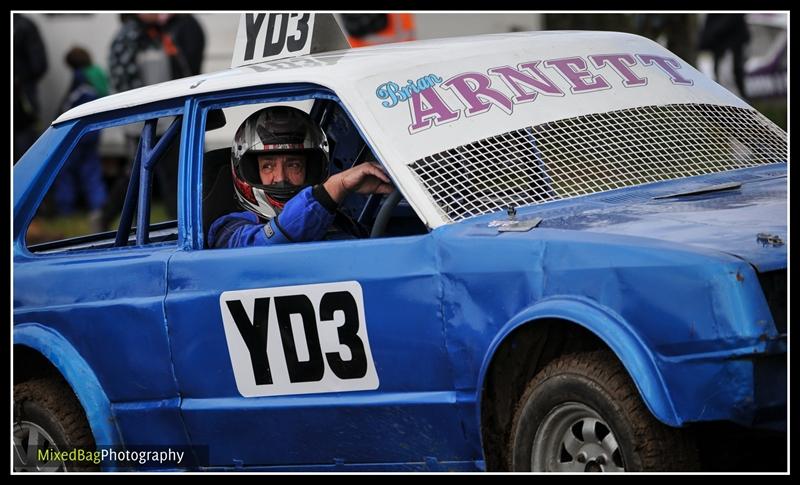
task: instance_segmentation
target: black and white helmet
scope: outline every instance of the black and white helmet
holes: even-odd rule
[[[324,181],[328,174],[328,142],[324,133],[307,114],[300,110],[289,106],[275,106],[262,109],[249,116],[239,127],[234,137],[231,155],[232,173],[236,195],[242,207],[268,219],[278,215],[286,202],[304,188]],[[270,185],[263,185],[259,175],[258,154],[289,152],[305,154],[306,160],[306,177],[304,183],[298,186],[285,183]]]

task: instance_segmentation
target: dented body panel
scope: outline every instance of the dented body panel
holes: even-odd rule
[[[617,213],[632,214],[637,208],[588,202],[565,204],[557,209],[521,210],[517,217],[543,217],[539,227],[528,232],[502,234],[486,226],[491,215],[434,232],[440,232],[444,280],[451,293],[471,296],[467,299],[449,299],[445,304],[449,347],[459,365],[457,389],[481,380],[475,371],[485,372],[488,362],[472,363],[475,338],[492,348],[519,325],[549,318],[563,319],[588,328],[615,351],[633,377],[652,412],[662,421],[673,426],[699,420],[730,419],[750,425],[755,413],[752,354],[778,355],[785,350],[785,339],[775,327],[752,264],[762,263],[768,268],[783,257],[781,248],[763,247],[756,237],[758,227],[781,227],[780,211],[765,219],[736,227],[742,236],[711,243],[708,228],[695,228],[694,240],[688,239],[688,230],[677,236],[684,239],[678,244],[668,234],[652,230],[647,212],[640,211],[642,230],[633,232],[633,217],[623,218]],[[736,194],[716,195],[720,199],[727,197],[740,201],[747,198]],[[785,181],[773,181],[779,191],[785,189]],[[628,222],[623,231],[615,230],[620,221]],[[504,258],[485,257],[503,252]],[[752,257],[751,262],[733,252]],[[720,207],[729,204],[719,199]],[[674,207],[667,214],[676,214]]]

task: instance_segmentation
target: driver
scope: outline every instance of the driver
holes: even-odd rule
[[[249,116],[240,126],[235,134],[231,156],[232,174],[235,192],[239,203],[246,211],[227,214],[214,221],[209,230],[208,247],[224,248],[267,245],[322,240],[330,229],[353,233],[356,224],[341,221],[343,214],[336,210],[350,192],[386,194],[393,192],[394,186],[378,163],[366,162],[328,177],[328,145],[326,136],[307,114],[298,109],[286,106],[276,106],[262,109]]]

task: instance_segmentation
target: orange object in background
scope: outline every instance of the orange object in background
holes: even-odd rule
[[[414,14],[391,13],[389,14],[342,14],[346,33],[352,47],[358,47],[388,43],[415,40],[415,27]]]

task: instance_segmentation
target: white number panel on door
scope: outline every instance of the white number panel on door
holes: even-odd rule
[[[362,289],[357,281],[229,291],[220,295],[220,308],[229,352],[238,390],[245,397],[250,397],[372,390],[379,388],[379,381],[370,349],[364,310]]]

